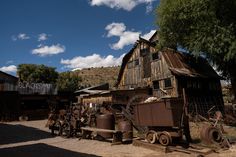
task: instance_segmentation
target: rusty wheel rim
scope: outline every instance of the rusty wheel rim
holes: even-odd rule
[[[154,143],[156,142],[156,136],[154,132],[149,132],[148,134],[147,132],[146,138],[148,142],[153,144]]]
[[[159,140],[160,144],[166,146],[170,144],[170,140],[168,136],[164,134],[161,134],[159,138]]]

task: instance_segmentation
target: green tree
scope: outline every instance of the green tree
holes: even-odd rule
[[[71,72],[62,72],[61,74],[60,72],[57,82],[57,86],[59,91],[69,91],[73,92],[79,89],[80,86],[79,85],[80,81],[81,83],[81,78],[79,77],[75,74]]]
[[[56,81],[58,77],[58,72],[56,72],[54,67],[49,67],[44,65],[28,64],[20,64],[17,69],[17,74],[19,77],[20,81],[24,81],[32,83],[56,83]]]
[[[235,99],[236,97],[236,70],[234,69],[236,66],[236,16],[235,12],[236,8],[236,0],[161,0],[159,5],[157,9],[157,22],[159,29],[159,35],[160,39],[159,44],[160,47],[169,47],[174,48],[181,47],[185,49],[196,56],[203,55],[210,61],[215,64],[219,71],[221,71],[223,76],[232,81],[231,82]]]

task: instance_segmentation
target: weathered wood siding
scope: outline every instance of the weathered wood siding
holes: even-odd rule
[[[15,77],[0,71],[0,91],[17,91],[17,84],[18,78]]]
[[[154,89],[153,94],[154,96],[161,97],[166,96],[177,97],[178,95],[177,90],[177,86],[175,77],[172,75],[164,58],[161,53],[162,52],[157,52],[160,54],[159,55],[158,59],[153,59],[153,53],[157,53],[155,47],[151,46],[145,42],[140,41],[134,50],[132,55],[127,63],[127,64],[124,70],[124,74],[123,75],[119,85],[119,89],[124,89],[141,88],[148,87],[153,88],[153,81],[159,81],[159,85],[160,89]],[[172,79],[171,80],[171,87],[165,88],[164,85],[164,80],[168,78]]]
[[[176,97],[178,96],[177,87],[177,82],[176,78],[172,74],[168,67],[168,66],[161,52],[155,52],[153,53],[158,53],[159,57],[158,59],[152,60],[151,65],[152,72],[151,73],[151,80],[154,81],[158,81],[159,83],[159,89],[154,89],[153,94],[154,96],[159,97],[167,96]],[[171,79],[171,87],[166,88],[164,84],[165,79]],[[153,88],[153,83],[152,86]]]
[[[138,86],[141,82],[141,65],[140,67],[142,60],[140,58],[140,54],[139,47],[136,47],[134,50],[134,52],[127,64],[127,65],[124,70],[124,75],[122,77],[120,85],[121,89],[127,89],[134,88],[138,87]]]

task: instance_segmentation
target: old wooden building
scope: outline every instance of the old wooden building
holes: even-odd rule
[[[207,111],[214,106],[216,110],[223,111],[224,107],[222,97],[220,78],[217,74],[204,58],[200,57],[197,58],[187,53],[180,52],[167,48],[160,50],[156,49],[156,44],[158,40],[157,32],[148,40],[146,40],[141,38],[137,41],[132,49],[124,56],[116,86],[118,90],[127,90],[131,89],[133,90],[141,88],[149,88],[151,91],[151,96],[154,96],[158,98],[167,97],[183,97],[183,88],[187,98],[189,113],[198,113],[206,116]]]
[[[0,120],[11,120],[16,119],[17,116],[16,116],[19,110],[19,95],[17,89],[18,78],[14,76],[8,74],[4,72],[0,71]]]
[[[17,91],[17,86],[18,78],[14,76],[8,74],[4,72],[0,71],[0,91]]]

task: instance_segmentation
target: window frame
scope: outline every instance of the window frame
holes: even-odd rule
[[[166,89],[173,88],[172,83],[172,82],[171,78],[167,78],[163,80],[164,82],[164,89]],[[168,81],[170,82],[165,82]],[[168,85],[170,86],[165,86]]]
[[[153,86],[153,90],[159,90],[160,88],[160,81],[158,80],[154,80],[156,81],[152,81]],[[157,87],[158,84],[158,88],[154,88]],[[157,84],[156,85],[156,83],[157,83]]]

